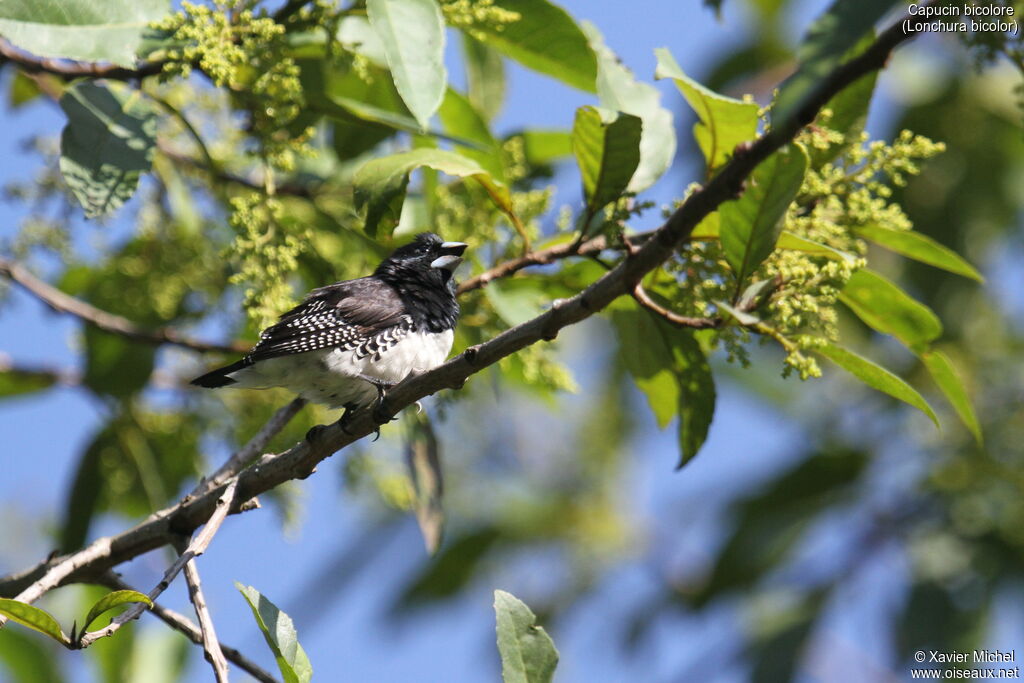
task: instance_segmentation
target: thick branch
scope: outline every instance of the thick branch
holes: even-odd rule
[[[809,95],[793,117],[777,122],[771,131],[748,146],[739,147],[733,157],[706,186],[693,192],[665,223],[615,267],[573,298],[554,301],[549,311],[459,355],[427,373],[407,379],[389,392],[382,410],[390,415],[443,388],[460,388],[467,378],[509,355],[538,341],[554,339],[562,328],[577,323],[598,312],[620,296],[630,294],[645,275],[670,258],[701,220],[723,203],[739,195],[748,176],[758,164],[793,138],[835,94],[862,76],[882,67],[891,51],[909,37],[898,24],[881,34],[868,50],[828,74]],[[94,576],[166,542],[172,532],[189,533],[210,516],[223,487],[192,497],[154,515],[136,527],[114,537],[100,540],[82,551],[0,581],[0,596],[11,593],[11,586],[22,585],[28,576],[47,576],[47,584],[53,586]],[[312,440],[303,441],[280,455],[266,457],[237,475],[238,501],[244,501],[289,480],[308,477],[320,462],[345,446],[377,430],[378,425],[370,410],[362,410],[349,420],[344,431],[337,423],[319,429]],[[56,581],[48,575],[51,564],[71,566]]]
[[[102,310],[86,302],[71,296],[36,277],[18,263],[0,257],[0,274],[15,282],[56,311],[73,315],[101,330],[155,345],[170,344],[201,352],[245,353],[248,349],[248,345],[241,343],[232,343],[227,345],[203,342],[189,338],[170,328],[161,328],[150,330],[141,327],[126,318]]]
[[[4,39],[0,38],[0,56],[15,64],[28,74],[47,73],[69,80],[82,77],[92,77],[116,80],[134,80],[158,74],[163,70],[163,64],[159,62],[144,63],[135,68],[126,68],[110,64],[102,64],[38,57],[20,50]]]

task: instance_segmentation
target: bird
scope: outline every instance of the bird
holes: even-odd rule
[[[339,282],[312,290],[299,305],[284,313],[275,324],[263,330],[255,347],[240,360],[190,380],[192,385],[212,389],[224,387],[262,389],[282,386],[312,403],[324,404],[332,409],[346,409],[341,419],[342,427],[352,412],[375,402],[379,409],[387,389],[413,374],[423,373],[443,363],[450,352],[460,311],[453,276],[467,247],[466,243],[446,241],[434,233],[424,231],[386,257],[369,276]]]

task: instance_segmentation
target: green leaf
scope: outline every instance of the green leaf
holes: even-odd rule
[[[18,109],[27,103],[39,97],[42,93],[37,82],[18,69],[10,80],[8,95],[8,103],[11,109]]]
[[[572,135],[573,150],[582,176],[588,218],[594,216],[605,206],[621,197],[626,190],[640,160],[641,118],[628,114],[617,114],[585,105],[577,110]]]
[[[463,145],[456,145],[454,149],[464,156],[473,159],[498,182],[505,183],[505,170],[501,146],[491,133],[486,120],[474,107],[465,96],[449,87],[439,111],[440,118],[446,132],[455,137],[475,143],[474,147]]]
[[[931,376],[952,406],[963,423],[974,437],[979,446],[983,444],[983,436],[980,424],[976,415],[963,380],[948,356],[940,351],[933,350],[920,355]]]
[[[616,302],[609,311],[619,339],[620,356],[640,390],[644,393],[660,428],[666,427],[674,417],[679,417],[680,468],[696,455],[705,440],[713,417],[716,395],[712,374],[699,344],[690,332],[672,326],[627,302]]]
[[[312,678],[312,666],[305,652],[299,643],[292,619],[254,588],[235,582],[236,587],[248,602],[258,625],[268,645],[272,651],[286,683],[306,683]]]
[[[443,489],[443,481],[438,442],[430,420],[426,413],[416,413],[408,411],[405,419],[408,427],[405,448],[405,459],[415,495],[414,510],[428,552],[433,555],[437,550],[442,539],[444,522],[444,513],[442,505]]]
[[[808,30],[797,53],[800,65],[795,73],[783,83],[771,114],[773,121],[781,121],[788,117],[801,106],[805,98],[824,76],[840,64],[846,55],[864,35],[871,31],[875,23],[892,7],[897,4],[895,0],[835,0],[828,10],[817,19]]]
[[[68,637],[64,634],[55,618],[47,612],[32,605],[12,599],[0,598],[0,614],[15,622],[49,636],[62,644],[67,645],[69,641]]]
[[[366,17],[355,15],[341,17],[334,37],[345,49],[365,57],[378,67],[388,67],[387,54],[383,42]],[[312,55],[318,58],[326,56],[326,49],[320,54]]]
[[[720,223],[720,238],[726,258],[735,273],[739,288],[774,249],[782,227],[782,219],[801,186],[808,162],[806,153],[801,145],[787,145],[759,164],[747,181],[747,187],[739,199],[723,203],[719,209]]]
[[[639,146],[640,160],[626,190],[638,193],[650,187],[667,170],[675,155],[676,140],[672,114],[660,104],[661,94],[652,85],[637,81],[633,75],[622,63],[612,50],[605,45],[602,35],[592,23],[585,22],[583,28],[598,59],[597,88],[601,106],[612,111],[619,111],[639,117],[642,121],[642,131]]]
[[[970,264],[955,252],[924,234],[914,231],[896,230],[875,224],[868,224],[854,228],[857,234],[889,250],[918,261],[984,283],[984,277]]]
[[[462,44],[466,74],[468,98],[473,107],[488,121],[493,120],[501,110],[505,99],[506,79],[503,58],[495,49],[479,41],[467,34],[462,35]]]
[[[527,161],[533,166],[548,164],[565,157],[571,156],[573,152],[571,134],[560,130],[545,130],[531,129],[523,132],[524,150]]]
[[[472,30],[476,38],[529,68],[560,80],[572,86],[588,92],[594,92],[597,73],[596,57],[589,46],[586,37],[569,14],[560,7],[545,0],[495,0],[494,6],[520,15],[517,21],[495,26],[485,22],[473,25]]]
[[[150,23],[162,19],[169,12],[169,2],[165,0],[109,0],[99,3],[94,0],[52,0],[48,1],[0,0],[0,35],[18,47],[40,57],[65,58],[86,61],[106,61],[131,68],[135,63],[135,57]]]
[[[497,643],[502,663],[502,675],[504,683],[545,683],[551,681],[558,663],[559,655],[552,640],[543,628],[536,624],[536,616],[524,603],[505,591],[495,590],[494,595],[494,607],[496,615]]]
[[[381,40],[397,90],[422,129],[426,129],[430,119],[441,103],[447,82],[444,60],[444,47],[445,37],[443,17],[436,0],[366,0],[368,19]]]
[[[153,605],[152,600],[145,594],[132,590],[117,590],[106,594],[91,606],[81,628],[82,632],[88,631],[93,622],[104,613],[123,605],[133,603],[145,603],[149,608]]]
[[[138,343],[115,334],[102,331],[90,326],[85,326],[84,331],[86,368],[82,382],[95,393],[121,397],[127,397],[139,391],[146,386],[155,364],[155,347]]]
[[[354,202],[357,210],[366,209],[365,231],[374,237],[382,224],[389,233],[398,223],[410,171],[420,167],[428,167],[453,176],[473,179],[480,183],[494,202],[501,208],[510,208],[507,189],[497,185],[492,177],[475,161],[454,152],[428,148],[422,148],[369,161],[356,172],[354,178]]]
[[[938,428],[938,419],[930,406],[919,393],[899,377],[869,360],[837,345],[826,343],[815,351],[824,356],[852,374],[870,387],[887,394],[920,410],[928,416]]]
[[[4,358],[0,357],[0,399],[38,392],[53,386],[59,379],[57,373],[41,370],[29,370],[10,367]]]
[[[11,678],[2,678],[9,683],[63,683],[67,680],[60,668],[61,657],[56,657],[52,645],[32,634],[12,628],[0,632],[0,678],[5,671]]]
[[[705,157],[709,174],[728,160],[737,145],[757,138],[758,106],[755,102],[746,102],[726,97],[712,91],[685,74],[666,47],[654,50],[658,60],[655,78],[671,78],[699,118],[694,128],[694,135]]]
[[[61,135],[60,170],[66,182],[84,209],[87,217],[95,217],[111,213],[131,197],[137,186],[141,174],[150,170],[156,142],[156,115],[140,94],[121,87],[104,87],[88,81],[81,81],[66,89],[59,103],[69,119]]]
[[[870,327],[881,333],[892,335],[913,350],[923,351],[929,343],[941,335],[942,327],[940,320],[928,307],[914,299],[892,282],[874,271],[865,268],[855,271],[840,293],[839,299]]]

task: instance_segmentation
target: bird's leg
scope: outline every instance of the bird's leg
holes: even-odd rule
[[[397,419],[397,417],[386,414],[382,411],[387,390],[393,386],[393,383],[365,375],[358,375],[359,378],[369,383],[375,387],[378,395],[373,407],[373,417],[378,426],[375,432],[375,441],[379,438],[380,434],[379,426],[386,423]]]
[[[337,422],[338,425],[345,434],[352,437],[354,435],[346,428],[351,421],[352,416],[359,407],[355,404],[351,403],[344,406],[345,411]],[[327,427],[323,425],[315,425],[308,430],[305,436],[307,442],[314,443],[321,438]]]

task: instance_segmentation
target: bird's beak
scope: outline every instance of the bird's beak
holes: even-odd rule
[[[448,270],[449,272],[453,272],[461,263],[464,260],[458,255],[449,254],[438,257],[430,263],[431,268]]]
[[[460,242],[444,242],[440,247],[440,253],[444,255],[448,255],[461,256],[467,248],[467,244]]]

